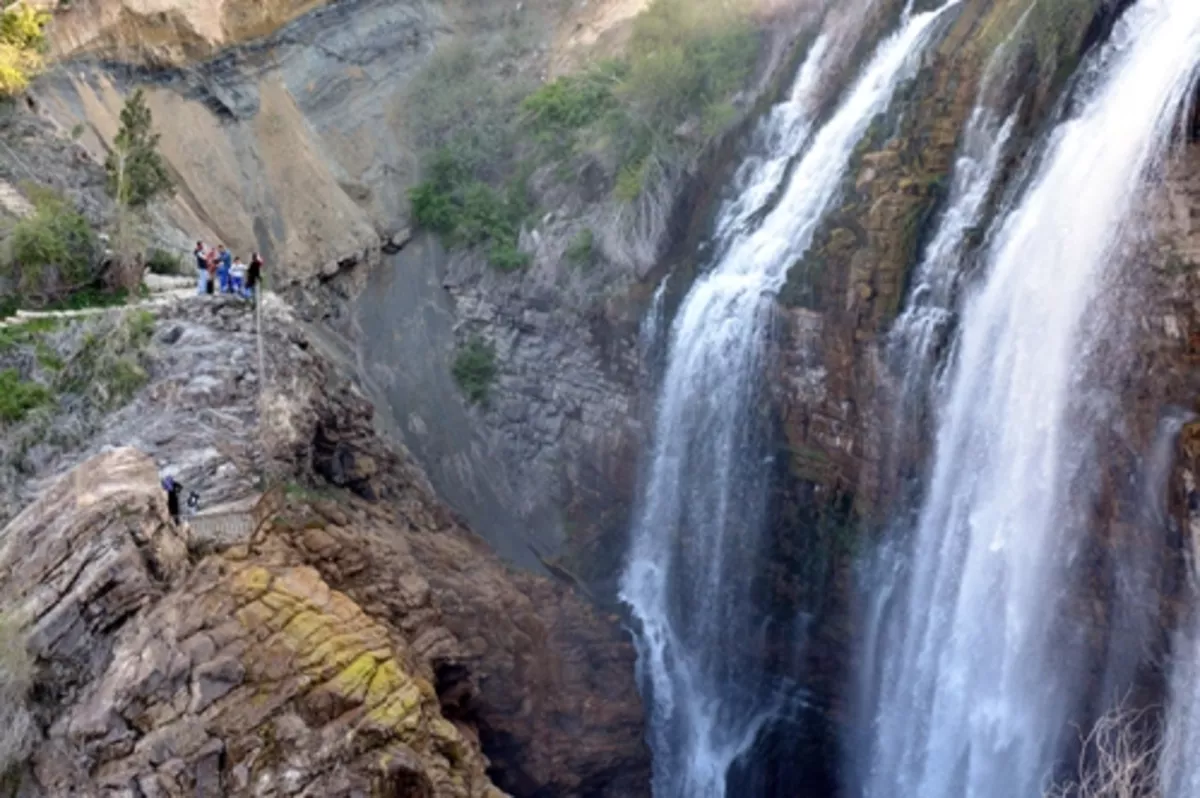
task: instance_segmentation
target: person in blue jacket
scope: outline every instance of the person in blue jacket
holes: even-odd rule
[[[232,255],[226,248],[224,244],[220,244],[218,248],[218,275],[219,289],[221,293],[227,293],[231,291],[230,272],[232,264]]]

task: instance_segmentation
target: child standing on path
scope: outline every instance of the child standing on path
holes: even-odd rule
[[[230,268],[230,273],[231,289],[234,294],[240,297],[247,296],[246,286],[247,268],[239,257],[235,257]]]

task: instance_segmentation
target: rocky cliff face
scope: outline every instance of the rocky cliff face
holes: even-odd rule
[[[184,538],[169,521],[152,459],[125,448],[89,461],[51,489],[6,529],[2,563],[4,604],[20,617],[32,618],[28,645],[36,660],[30,707],[45,737],[32,742],[33,754],[20,787],[27,794],[195,795],[319,795],[392,794],[498,797],[472,734],[442,717],[431,669],[415,658],[411,640],[371,618],[312,569],[291,561],[284,552],[209,558],[191,569]]]
[[[420,469],[375,434],[372,407],[285,306],[270,298],[264,307],[264,375],[258,366],[254,316],[242,302],[189,298],[151,307],[149,337],[138,354],[148,381],[79,437],[26,456],[9,508],[25,508],[2,535],[0,590],[6,613],[25,622],[36,664],[30,695],[40,735],[25,781],[31,795],[108,790],[113,794],[486,795],[502,789],[519,794],[642,795],[650,780],[629,640],[614,619],[601,618],[566,586],[509,570],[438,501]],[[252,498],[269,483],[292,484],[291,498],[251,540],[244,529],[228,535],[198,526],[194,535],[167,524],[159,474],[162,467],[202,494],[205,508]],[[119,310],[40,332],[42,349],[80,338],[128,315]],[[78,411],[81,397],[63,401],[62,414]],[[110,444],[141,446],[148,455]]]
[[[42,176],[106,216],[95,169],[114,133],[123,97],[134,87],[144,87],[180,190],[154,227],[162,243],[184,251],[193,239],[222,240],[239,252],[264,251],[271,278],[292,286],[288,300],[340,336],[343,355],[357,362],[360,380],[443,495],[510,559],[529,567],[563,554],[572,568],[602,560],[583,577],[604,582],[615,570],[630,500],[639,441],[637,324],[663,271],[661,260],[707,205],[694,201],[727,166],[720,158],[707,173],[681,177],[633,208],[596,200],[597,176],[582,173],[575,190],[549,191],[521,243],[534,261],[518,274],[497,274],[478,257],[447,253],[422,236],[411,243],[408,192],[418,179],[419,115],[413,88],[438,53],[464,46],[507,85],[534,88],[541,79],[620,48],[630,20],[646,2],[488,4],[479,2],[399,3],[362,0],[211,4],[99,0],[60,11],[51,34],[60,65],[35,85],[29,103],[0,134],[29,168],[0,164],[0,178],[13,183]],[[757,3],[764,32],[760,89],[789,62],[795,34],[824,4],[799,0]],[[455,348],[477,335],[496,346],[498,374],[488,407],[469,407],[448,377]],[[588,224],[601,231],[589,270],[572,265],[566,250]],[[64,167],[61,152],[80,163]]]

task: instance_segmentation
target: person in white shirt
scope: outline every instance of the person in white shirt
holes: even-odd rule
[[[245,264],[241,261],[240,257],[235,257],[230,268],[230,275],[232,291],[237,295],[241,296],[245,296],[245,287],[247,268]]]

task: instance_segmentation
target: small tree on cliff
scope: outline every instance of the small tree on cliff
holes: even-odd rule
[[[119,286],[132,289],[140,281],[142,238],[138,230],[146,209],[154,199],[173,194],[174,186],[164,160],[158,151],[160,135],[154,132],[152,114],[146,103],[144,92],[139,89],[128,97],[120,115],[121,124],[105,164],[107,175],[107,193],[116,201],[118,214],[112,249],[118,261],[111,266],[116,269],[114,282]]]
[[[25,4],[6,0],[0,0],[0,98],[24,91],[30,78],[42,68],[45,43],[43,28],[50,18],[49,14]]]

